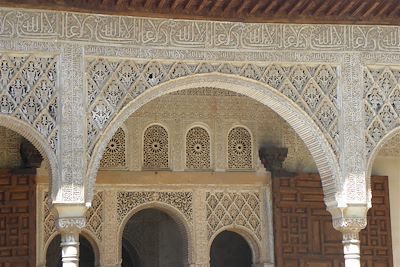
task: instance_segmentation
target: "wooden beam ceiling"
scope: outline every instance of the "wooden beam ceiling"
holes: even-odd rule
[[[17,0],[0,0],[0,6],[5,7],[30,8],[69,11],[149,17],[192,19],[200,19],[230,21],[259,22],[300,23],[332,23],[355,24],[377,24],[400,25],[400,0]]]

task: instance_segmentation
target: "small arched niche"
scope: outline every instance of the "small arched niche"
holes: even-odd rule
[[[210,253],[210,267],[252,267],[252,252],[251,248],[246,240],[240,234],[230,231],[225,230],[218,234],[214,239],[211,246]]]
[[[152,267],[156,266],[171,267],[182,267],[186,266],[187,262],[184,249],[184,236],[177,222],[168,214],[158,209],[150,208],[139,211],[131,217],[125,226],[122,239],[122,262],[121,266],[125,267]]]

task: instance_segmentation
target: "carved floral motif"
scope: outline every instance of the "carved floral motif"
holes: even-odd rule
[[[195,74],[215,72],[233,75],[237,75],[262,82],[284,94],[309,114],[320,127],[330,138],[330,144],[337,152],[338,138],[337,124],[339,111],[337,105],[337,82],[336,67],[329,65],[289,65],[279,64],[259,65],[255,64],[205,63],[172,62],[152,61],[121,61],[102,58],[96,58],[88,62],[88,74],[89,115],[88,141],[89,151],[93,148],[98,136],[115,116],[126,104],[151,87],[176,78]]]
[[[400,126],[399,120],[400,110],[400,69],[396,67],[382,66],[369,66],[364,69],[364,94],[365,122],[366,132],[365,132],[367,153],[368,157],[380,140],[382,140],[388,132],[397,127]]]
[[[58,135],[57,109],[59,105],[57,98],[57,59],[53,56],[39,56],[31,54],[18,55],[2,54],[0,57],[0,114],[16,117],[31,125],[36,130],[46,139],[53,150],[57,151]]]

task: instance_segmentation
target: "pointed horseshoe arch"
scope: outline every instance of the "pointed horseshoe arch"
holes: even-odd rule
[[[49,189],[52,195],[57,187],[57,174],[58,168],[57,159],[55,154],[48,143],[33,127],[22,121],[18,119],[8,116],[0,114],[0,125],[15,132],[19,134],[32,143],[42,156],[45,161],[47,161],[49,168]]]
[[[183,77],[160,84],[148,89],[127,105],[117,114],[104,131],[95,146],[88,167],[85,184],[86,192],[86,201],[90,202],[92,198],[96,179],[97,172],[102,155],[109,141],[117,130],[128,118],[132,114],[147,103],[156,98],[177,91],[196,88],[209,87],[223,89],[242,94],[251,98],[265,105],[274,111],[284,119],[296,132],[307,146],[316,164],[320,174],[325,197],[325,202],[329,207],[336,203],[335,195],[339,188],[340,183],[339,168],[336,157],[323,133],[309,115],[298,106],[280,92],[267,85],[257,81],[235,75],[215,73],[209,74],[199,74]]]

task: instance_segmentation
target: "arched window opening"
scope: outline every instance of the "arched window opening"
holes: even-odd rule
[[[57,234],[50,243],[47,250],[46,259],[46,267],[62,267],[62,263],[61,248],[60,246],[61,242],[61,236]],[[79,246],[79,256],[80,254],[79,265],[81,267],[95,267],[95,253],[93,248],[91,244],[84,236],[80,235],[79,238],[80,245]]]
[[[228,169],[252,169],[252,142],[251,135],[249,131],[243,127],[235,127],[229,132],[228,137],[228,145],[227,149],[228,153]]]
[[[167,169],[169,166],[169,161],[168,157],[169,153],[168,144],[168,133],[166,129],[160,125],[152,125],[145,130],[143,140],[143,169]]]
[[[204,128],[200,127],[195,127],[190,129],[186,135],[186,169],[211,169],[210,148],[210,136],[208,132]]]
[[[169,267],[183,267],[187,261],[184,256],[184,239],[178,225],[171,216],[165,213],[156,209],[147,209],[139,212],[132,217],[127,223],[123,232],[122,251],[122,267],[152,267],[156,266]]]
[[[252,252],[250,247],[245,239],[240,235],[234,232],[228,231],[223,231],[215,237],[212,243],[210,253],[210,267],[252,267]]]

